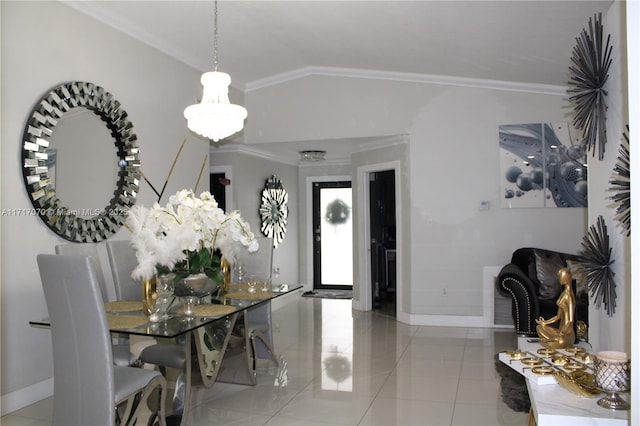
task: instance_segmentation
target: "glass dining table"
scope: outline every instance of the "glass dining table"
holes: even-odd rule
[[[251,326],[251,310],[270,309],[272,300],[300,289],[303,285],[274,285],[266,289],[259,289],[253,292],[245,285],[232,284],[227,291],[220,290],[200,299],[192,315],[184,315],[184,304],[180,297],[175,296],[165,317],[152,322],[141,301],[117,301],[104,303],[110,332],[119,335],[128,335],[130,340],[147,341],[162,351],[162,345],[181,345],[186,363],[183,371],[178,371],[176,376],[168,373],[173,369],[161,368],[169,384],[174,383],[173,396],[167,395],[167,424],[180,424],[186,416],[189,405],[193,373],[198,375],[204,387],[210,387],[217,381],[248,385],[256,385],[256,375],[248,332]],[[45,328],[51,327],[48,319],[29,321],[30,326]],[[269,328],[269,336],[271,324],[260,324]]]

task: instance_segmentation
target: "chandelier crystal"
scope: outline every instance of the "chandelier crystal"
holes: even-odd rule
[[[244,107],[230,103],[228,95],[231,79],[228,74],[217,71],[218,29],[217,21],[218,13],[217,0],[215,1],[214,11],[214,71],[204,73],[201,77],[201,83],[203,87],[203,96],[201,102],[187,107],[184,111],[184,116],[187,120],[187,125],[189,129],[198,134],[216,142],[242,130],[247,113]]]

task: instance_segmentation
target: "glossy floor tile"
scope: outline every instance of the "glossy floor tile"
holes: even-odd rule
[[[211,389],[194,388],[190,413],[185,423],[192,426],[207,425],[383,425],[527,425],[527,414],[514,412],[502,402],[499,377],[494,368],[494,355],[499,351],[516,347],[515,333],[510,330],[449,327],[426,327],[406,325],[380,313],[351,311],[351,301],[299,297],[273,312],[274,346],[282,358],[281,369],[275,369],[270,361],[264,360],[259,365],[257,386],[244,386],[217,382]],[[2,426],[49,425],[52,404],[50,398],[0,419]]]

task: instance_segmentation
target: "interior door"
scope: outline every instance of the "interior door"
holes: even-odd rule
[[[396,308],[396,222],[395,199],[395,174],[393,170],[370,173],[369,183],[371,254],[372,307],[389,315],[395,316]]]
[[[352,190],[350,181],[337,181],[333,182],[313,182],[313,223],[314,237],[313,246],[314,252],[313,289],[352,289],[353,283],[353,230],[352,207]]]

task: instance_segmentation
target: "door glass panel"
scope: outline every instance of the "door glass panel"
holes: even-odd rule
[[[353,245],[352,192],[349,182],[326,182],[314,184],[314,190],[319,191],[317,198],[318,202],[314,205],[317,222],[314,227],[316,235],[316,247],[315,252],[317,257],[314,263],[314,288],[338,288],[351,289],[353,284]]]

